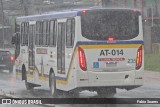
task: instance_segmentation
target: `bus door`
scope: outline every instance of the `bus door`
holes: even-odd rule
[[[28,56],[29,60],[28,58],[29,64],[28,63],[29,68],[28,66],[29,69],[29,72],[32,77],[33,75],[33,74],[35,63],[35,46],[34,42],[35,34],[35,24],[31,23],[30,22],[29,29],[29,47],[28,45],[29,50],[28,48],[29,54],[29,58]]]
[[[75,33],[75,19],[73,18],[68,18],[66,22],[66,37],[65,35],[66,39],[66,43],[64,44],[66,44],[65,55],[66,55],[65,59],[65,63],[66,67],[65,65],[66,71],[70,72],[70,71],[74,70],[71,65],[73,62],[71,62],[75,60],[72,60],[73,57],[75,53],[74,52],[74,47]],[[69,85],[72,87],[71,85],[75,85],[73,83]]]
[[[65,33],[66,35],[65,31],[66,33],[65,27],[65,23],[63,22],[59,22],[58,25],[58,34],[57,49],[57,70],[58,74],[65,74]]]

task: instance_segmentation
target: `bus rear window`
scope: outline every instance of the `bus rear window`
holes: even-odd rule
[[[84,14],[84,12],[81,13],[81,20],[82,36],[88,39],[93,40],[105,40],[110,37],[114,37],[117,40],[127,40],[135,38],[139,33],[139,13],[138,11],[119,9],[120,10],[112,9],[102,9],[100,10],[86,10]]]

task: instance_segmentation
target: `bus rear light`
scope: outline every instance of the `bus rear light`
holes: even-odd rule
[[[109,41],[114,41],[115,39],[115,37],[111,36],[106,39]]]
[[[142,65],[142,46],[138,49],[137,53],[136,64],[136,70],[140,69]]]
[[[134,9],[133,12],[138,12],[138,10]]]
[[[85,54],[83,49],[79,47],[78,49],[79,61],[79,65],[82,70],[85,71],[87,70],[87,66],[86,61]]]
[[[114,39],[115,38],[110,38],[112,37],[108,38],[109,41],[113,41]]]

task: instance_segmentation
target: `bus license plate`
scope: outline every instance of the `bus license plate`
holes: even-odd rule
[[[117,66],[117,62],[106,62],[106,67],[116,67]]]

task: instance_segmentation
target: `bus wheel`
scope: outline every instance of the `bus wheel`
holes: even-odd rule
[[[55,79],[56,81],[54,73],[52,71],[49,78],[49,80],[50,84],[49,82],[50,86],[50,91],[53,97],[55,97],[59,94],[56,93],[58,93],[56,87],[56,83]]]
[[[25,74],[25,85],[27,90],[33,90],[34,87],[33,84],[27,82],[27,74]]]
[[[99,97],[113,97],[116,93],[116,88],[101,88],[97,90],[97,93]]]

